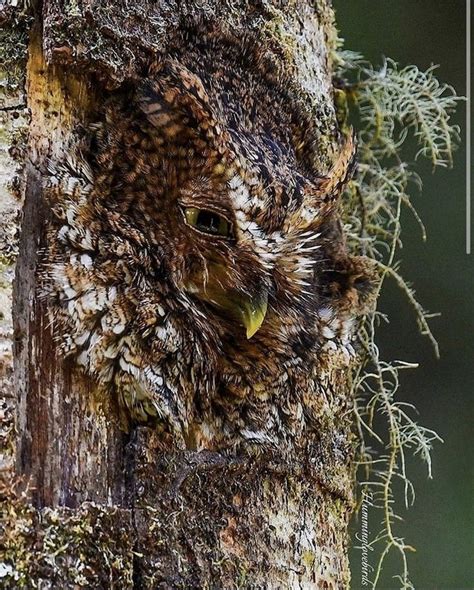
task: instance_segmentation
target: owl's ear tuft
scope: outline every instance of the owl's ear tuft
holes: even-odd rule
[[[153,75],[142,84],[138,91],[136,100],[140,108],[146,116],[151,125],[160,132],[163,138],[179,144],[195,140],[204,140],[208,143],[216,143],[222,138],[222,127],[215,109],[211,104],[209,97],[199,77],[177,62],[170,60],[154,68]]]
[[[322,202],[330,204],[337,200],[354,173],[356,164],[356,155],[357,147],[354,133],[351,129],[345,137],[337,157],[333,165],[329,171],[318,183],[318,189],[322,196]]]

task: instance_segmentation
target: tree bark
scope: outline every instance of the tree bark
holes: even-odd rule
[[[147,64],[165,55],[176,42],[176,31],[191,22],[206,30],[257,35],[266,51],[289,74],[306,102],[318,113],[322,149],[318,165],[327,171],[338,147],[332,89],[332,56],[336,37],[330,0],[281,2],[158,1],[79,2],[66,0],[45,0],[36,7],[29,39],[26,94],[30,115],[24,209],[14,291],[14,346],[17,425],[16,471],[22,478],[17,487],[4,490],[7,516],[3,541],[4,587],[84,588],[344,588],[349,584],[347,523],[353,507],[352,492],[353,467],[351,446],[337,443],[351,438],[349,367],[330,358],[320,376],[331,396],[321,402],[327,430],[301,448],[282,455],[277,448],[258,457],[238,450],[178,448],[172,436],[145,426],[123,432],[115,405],[60,352],[38,284],[38,260],[45,245],[49,206],[44,196],[45,172],[51,162],[60,162],[79,126],[84,129],[100,108],[103,94],[140,81]],[[28,491],[28,501],[19,497],[20,489]]]

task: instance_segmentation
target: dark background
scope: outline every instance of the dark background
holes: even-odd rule
[[[413,201],[426,226],[428,237],[426,243],[422,241],[419,229],[409,214],[404,214],[402,237],[404,246],[397,256],[402,260],[401,274],[415,286],[419,302],[432,312],[441,312],[441,317],[431,320],[431,327],[440,344],[441,360],[436,360],[428,340],[418,334],[414,313],[401,292],[388,279],[378,308],[390,316],[390,325],[380,330],[379,338],[382,359],[398,359],[420,363],[419,369],[402,372],[398,398],[415,404],[419,412],[419,423],[437,431],[444,440],[444,444],[437,443],[433,452],[433,480],[427,480],[426,466],[417,458],[410,460],[408,469],[416,491],[415,505],[407,511],[399,494],[398,512],[405,519],[396,528],[398,534],[418,550],[409,555],[411,578],[417,589],[474,588],[473,501],[472,435],[474,421],[472,399],[473,381],[473,257],[465,253],[465,166],[465,124],[466,103],[460,102],[454,120],[462,129],[462,144],[455,154],[453,170],[438,169],[433,176],[430,164],[420,161],[416,168],[423,178],[424,188],[422,195],[415,195]],[[466,93],[465,54],[466,24],[464,0],[333,0],[340,34],[345,40],[345,48],[360,52],[374,64],[380,64],[383,56],[391,57],[402,65],[414,64],[423,69],[438,63],[437,77],[455,87],[459,96]],[[402,572],[400,561],[389,560],[380,588],[400,588],[393,576]],[[361,587],[360,566],[361,552],[352,549],[353,589]],[[369,534],[375,535],[380,527],[380,513],[369,512]],[[357,520],[353,525],[353,534],[361,528]],[[377,561],[372,555],[368,560],[374,567]]]

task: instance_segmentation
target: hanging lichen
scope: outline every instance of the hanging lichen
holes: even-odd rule
[[[341,50],[336,80],[336,98],[343,125],[351,118],[358,130],[358,171],[346,190],[343,208],[343,220],[350,249],[371,259],[379,272],[380,279],[377,289],[377,300],[386,277],[394,279],[413,308],[421,333],[429,338],[438,356],[438,346],[428,324],[429,315],[416,298],[414,290],[399,273],[397,255],[401,242],[400,216],[403,208],[408,208],[421,226],[422,238],[426,240],[425,229],[411,201],[411,193],[421,189],[421,179],[406,160],[406,141],[411,135],[419,147],[413,159],[423,156],[431,161],[433,168],[451,166],[454,146],[459,142],[459,128],[449,121],[459,99],[453,88],[438,81],[434,74],[434,65],[424,72],[413,65],[401,69],[393,60],[386,60],[378,70],[356,53]],[[374,506],[382,510],[382,528],[369,545],[379,556],[370,585],[376,589],[387,556],[394,550],[401,557],[402,567],[398,580],[402,589],[414,588],[409,577],[407,553],[414,550],[398,533],[394,525],[399,500],[394,494],[394,482],[402,480],[404,490],[404,502],[407,508],[414,500],[414,490],[406,469],[406,454],[420,455],[431,477],[431,451],[433,442],[441,439],[435,432],[418,424],[413,417],[413,405],[398,400],[399,371],[418,366],[400,361],[387,362],[380,358],[377,342],[377,327],[386,318],[377,308],[366,317],[358,335],[364,359],[357,367],[353,382],[354,408],[358,433],[359,455],[359,483],[361,495],[370,495]],[[383,416],[384,432],[375,426],[376,416]]]

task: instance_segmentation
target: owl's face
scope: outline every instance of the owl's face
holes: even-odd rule
[[[243,191],[243,180],[236,174],[229,178],[222,174],[215,176],[192,178],[178,190],[176,198],[170,200],[166,216],[166,226],[169,230],[167,249],[168,272],[170,280],[177,291],[189,296],[198,313],[214,316],[213,323],[223,323],[239,337],[243,333],[250,339],[261,326],[267,313],[269,296],[273,296],[272,268],[268,261],[270,248],[261,238],[263,231],[255,222],[250,223],[243,211],[237,208],[230,185],[239,185],[239,190]]]
[[[281,96],[267,96],[268,89],[244,99],[242,108],[230,85],[224,94],[180,64],[170,62],[135,92],[132,104],[110,105],[97,139],[98,148],[91,165],[82,163],[73,183],[70,177],[55,209],[59,221],[53,228],[52,242],[59,241],[50,254],[49,275],[65,329],[65,346],[97,381],[113,384],[135,418],[153,414],[185,426],[198,405],[201,409],[224,397],[242,400],[259,392],[281,391],[298,370],[307,379],[324,339],[349,336],[337,312],[355,302],[363,274],[345,250],[339,225],[334,218],[337,199],[350,172],[354,149],[350,139],[345,141],[331,169],[323,176],[313,166],[314,139],[309,129],[294,124],[296,116]]]
[[[328,248],[323,246],[327,235],[331,240],[337,232],[330,219],[335,198],[347,175],[353,155],[352,142],[347,141],[329,177],[323,178],[304,161],[300,137],[279,136],[272,123],[245,129],[240,122],[225,120],[225,111],[219,109],[219,100],[213,105],[199,78],[174,63],[162,70],[159,81],[148,81],[139,91],[137,101],[146,119],[147,139],[159,153],[160,186],[152,185],[155,199],[144,203],[143,213],[156,228],[154,239],[164,247],[168,278],[178,293],[186,294],[194,304],[196,313],[208,316],[211,324],[232,333],[233,339],[253,338],[259,330],[276,337],[293,329],[303,331],[310,329],[325,280],[318,271],[318,264],[328,256]]]

